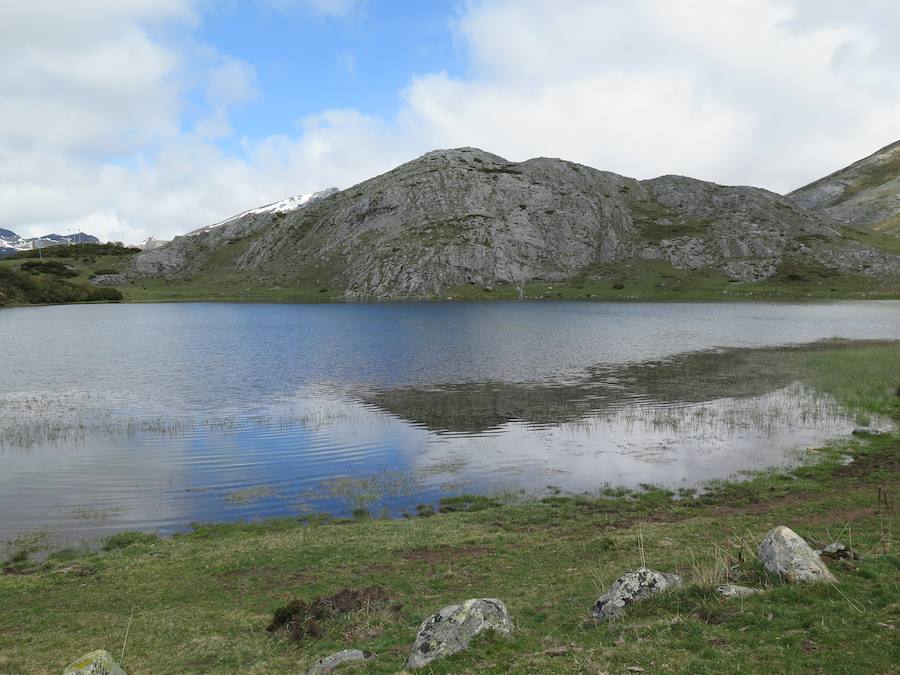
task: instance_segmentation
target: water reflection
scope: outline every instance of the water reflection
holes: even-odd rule
[[[242,409],[221,410],[210,416],[142,414],[144,406],[100,396],[3,396],[0,422],[3,473],[0,479],[1,538],[48,524],[63,534],[99,534],[124,529],[178,530],[190,522],[297,514],[317,509],[345,515],[357,509],[397,514],[448,494],[510,490],[541,491],[551,486],[571,492],[592,491],[607,485],[630,487],[653,483],[674,488],[695,487],[708,480],[794,462],[794,449],[817,445],[852,428],[853,416],[835,401],[801,383],[793,357],[803,349],[708,351],[640,364],[598,366],[564,384],[481,382],[393,388],[319,384]]]

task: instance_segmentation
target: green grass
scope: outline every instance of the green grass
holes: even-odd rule
[[[525,288],[525,299],[556,299],[646,301],[821,300],[826,299],[900,299],[900,280],[879,281],[868,278],[830,273],[826,270],[796,265],[786,266],[773,278],[758,282],[734,282],[712,269],[680,270],[663,261],[634,261],[625,263],[615,263],[588,270],[567,281],[527,281]],[[472,284],[445,289],[441,298],[457,300],[516,299],[518,290],[511,284],[499,285],[489,289]]]
[[[38,250],[21,251],[0,261],[0,307],[35,304],[57,304],[77,302],[95,302],[118,301],[124,297],[118,288],[93,286],[90,282],[91,277],[99,272],[112,273],[124,270],[137,250],[109,244],[83,244],[46,247]]]
[[[33,555],[45,539],[25,536],[10,548],[6,575],[0,575],[0,671],[8,674],[59,672],[68,661],[94,648],[108,648],[132,673],[239,672],[301,672],[318,657],[349,646],[376,652],[379,657],[366,665],[370,673],[400,672],[420,621],[444,605],[479,595],[504,599],[517,626],[512,638],[484,637],[462,654],[433,664],[432,672],[619,672],[634,666],[653,672],[703,673],[760,672],[895,672],[898,654],[897,631],[900,559],[895,549],[896,500],[900,482],[900,434],[840,441],[808,454],[818,460],[788,473],[764,473],[740,483],[719,483],[698,497],[686,491],[679,500],[666,490],[651,487],[639,493],[613,489],[590,495],[553,494],[542,500],[492,499],[473,495],[447,499],[407,520],[363,519],[331,523],[324,517],[198,526],[190,533],[165,539],[130,532],[107,539],[102,551],[66,552],[40,562]],[[786,353],[803,379],[868,414],[883,414],[900,423],[897,344],[875,344]],[[850,565],[832,564],[839,584],[792,588],[764,572],[755,560],[754,547],[769,528],[784,523],[812,541],[844,540],[864,556]],[[375,585],[384,586],[396,608],[354,611],[322,622],[322,636],[298,642],[265,632],[275,609],[292,602]],[[618,575],[642,564],[684,575],[687,587],[632,607],[619,622],[597,625],[589,618],[592,602]],[[714,595],[728,568],[738,583],[767,588],[764,595],[726,602]]]

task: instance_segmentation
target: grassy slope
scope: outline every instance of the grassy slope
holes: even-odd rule
[[[0,304],[21,305],[81,301],[103,301],[117,299],[114,289],[100,289],[89,283],[91,276],[97,272],[110,273],[123,270],[136,250],[122,249],[114,246],[89,244],[82,246],[55,246],[42,249],[39,258],[38,251],[25,251],[0,260]],[[64,276],[39,272],[32,274],[22,270],[22,266],[37,263],[59,263],[75,271],[74,276]]]
[[[666,262],[652,261],[636,261],[609,265],[588,271],[576,278],[562,282],[531,281],[526,284],[526,299],[660,300],[716,300],[893,299],[900,298],[900,280],[878,282],[867,278],[832,274],[824,270],[810,269],[786,270],[774,279],[755,283],[735,283],[711,270],[679,271]],[[308,279],[282,284],[273,282],[262,287],[249,285],[238,277],[203,274],[188,282],[170,283],[158,280],[148,280],[121,288],[127,301],[141,302],[201,301],[338,302],[343,300],[342,292],[316,280],[312,272]],[[518,295],[513,285],[503,285],[488,289],[472,285],[445,289],[443,294],[432,299],[472,300],[513,299]],[[860,238],[878,237],[861,232]]]
[[[476,498],[473,510],[402,521],[375,520],[301,525],[291,521],[198,527],[193,533],[164,540],[147,537],[117,537],[111,550],[97,554],[59,554],[41,565],[18,559],[0,579],[0,672],[58,672],[71,657],[102,646],[119,656],[127,630],[124,663],[132,673],[235,672],[298,672],[319,656],[349,646],[373,650],[380,656],[368,666],[373,673],[400,671],[420,620],[443,605],[477,595],[505,599],[518,628],[511,639],[481,638],[466,653],[435,663],[432,672],[621,672],[634,665],[652,672],[896,672],[899,556],[893,549],[900,435],[872,439],[855,439],[809,453],[820,462],[785,474],[762,475],[742,484],[721,484],[699,500],[673,501],[661,490],[617,498],[557,496],[539,502],[499,504]],[[900,418],[896,344],[795,354],[807,381],[869,411]],[[850,566],[834,565],[838,586],[789,587],[764,573],[754,558],[754,545],[771,526],[787,523],[809,539],[844,539],[865,556]],[[305,599],[371,583],[383,585],[403,609],[352,613],[326,623],[323,638],[298,645],[264,632],[273,609],[298,596]],[[590,619],[590,604],[618,575],[639,565],[643,558],[649,566],[683,573],[689,587],[636,605],[615,625],[595,625]],[[738,565],[740,582],[772,586],[765,594],[742,601],[721,601],[712,591],[729,565]],[[891,492],[886,506],[879,498],[879,489]],[[841,455],[853,456],[854,464],[840,465]],[[544,653],[565,646],[562,656]]]

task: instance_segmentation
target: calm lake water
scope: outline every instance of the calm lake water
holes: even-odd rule
[[[795,450],[850,432],[854,416],[771,365],[757,368],[751,353],[721,350],[804,344],[827,338],[900,338],[900,301],[812,304],[487,303],[481,304],[285,305],[205,304],[67,306],[0,310],[0,541],[35,528],[49,528],[61,536],[100,536],[123,528],[173,532],[197,521],[248,519],[323,510],[345,515],[357,507],[396,515],[446,495],[503,491],[595,491],[607,485],[632,487],[653,482],[676,489],[796,460]]]

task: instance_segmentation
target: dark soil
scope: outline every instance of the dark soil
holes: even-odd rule
[[[380,586],[373,586],[360,589],[343,588],[331,596],[317,597],[310,601],[296,600],[275,610],[272,620],[266,630],[271,633],[286,629],[292,639],[299,642],[307,637],[316,639],[322,636],[323,630],[321,623],[340,615],[363,610],[368,611],[383,609],[389,605],[390,599],[387,590]]]

